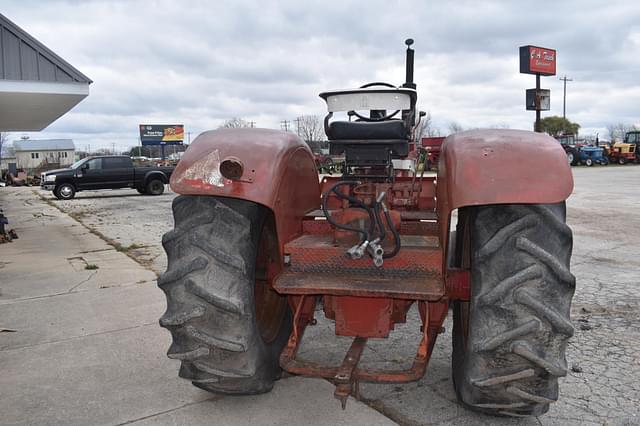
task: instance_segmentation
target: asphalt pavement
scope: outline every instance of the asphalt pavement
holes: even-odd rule
[[[246,397],[219,397],[196,388],[176,376],[179,362],[168,359],[165,354],[170,342],[169,334],[158,326],[158,319],[166,308],[165,296],[156,288],[156,274],[137,263],[120,248],[116,249],[79,222],[44,201],[29,188],[0,188],[0,203],[20,239],[0,245],[0,330],[0,396],[0,424],[114,425],[133,424],[298,425],[303,424],[338,425],[389,425],[395,423],[375,410],[352,398],[344,411],[333,397],[333,386],[326,381],[295,377],[282,378],[270,394]]]
[[[637,190],[640,179],[640,165],[619,166],[574,168],[575,190],[568,202],[568,222],[574,233],[572,271],[578,280],[571,315],[576,331],[566,352],[570,373],[560,381],[559,400],[548,413],[537,418],[519,419],[494,418],[471,412],[457,403],[451,382],[451,319],[445,322],[446,332],[439,337],[425,377],[418,382],[401,385],[362,384],[362,401],[350,400],[344,413],[333,396],[333,386],[324,380],[287,377],[278,382],[271,393],[254,397],[217,397],[199,390],[177,376],[178,362],[165,357],[171,338],[156,322],[166,307],[163,293],[155,286],[155,276],[166,268],[166,258],[160,244],[161,235],[173,227],[170,206],[175,194],[147,197],[130,190],[80,192],[75,200],[56,201],[51,194],[30,188],[0,188],[0,204],[21,239],[0,246],[0,327],[17,331],[0,333],[0,424],[121,424],[135,421],[154,424],[351,424],[456,425],[464,424],[583,425],[640,425],[640,256],[640,199]],[[399,324],[388,340],[370,340],[361,362],[372,367],[404,366],[414,355],[419,336],[417,313],[411,310],[406,324]],[[318,325],[307,330],[300,353],[309,360],[339,363],[351,340],[335,336],[332,323],[318,315]]]

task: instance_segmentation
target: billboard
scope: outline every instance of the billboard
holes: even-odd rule
[[[539,74],[545,76],[551,76],[556,74],[556,50],[552,49],[528,45],[520,47],[520,73],[535,74]]]
[[[184,138],[184,127],[182,124],[176,125],[157,125],[142,124],[139,125],[141,145],[182,145]]]

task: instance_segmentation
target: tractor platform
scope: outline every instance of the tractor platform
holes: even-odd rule
[[[445,295],[444,281],[441,273],[442,255],[436,237],[408,235],[401,236],[402,249],[398,255],[384,260],[384,264],[379,268],[373,265],[372,261],[367,255],[360,259],[352,259],[348,257],[344,246],[335,244],[332,235],[304,235],[285,245],[285,259],[287,259],[284,270],[275,278],[273,287],[278,293],[293,295],[326,295],[400,299],[411,300],[438,301]]]

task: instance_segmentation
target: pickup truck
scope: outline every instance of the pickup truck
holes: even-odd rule
[[[41,174],[41,189],[51,190],[58,199],[67,200],[74,198],[76,192],[84,190],[135,188],[140,194],[159,195],[164,192],[164,185],[168,183],[174,167],[134,167],[131,158],[126,156],[97,156],[82,159],[65,169],[51,170]]]

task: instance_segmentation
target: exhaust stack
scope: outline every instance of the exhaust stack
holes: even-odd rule
[[[402,86],[406,88],[416,89],[416,85],[413,80],[414,70],[414,50],[410,48],[414,41],[414,40],[410,38],[405,40],[405,44],[407,45],[406,56],[406,75],[405,82]]]

